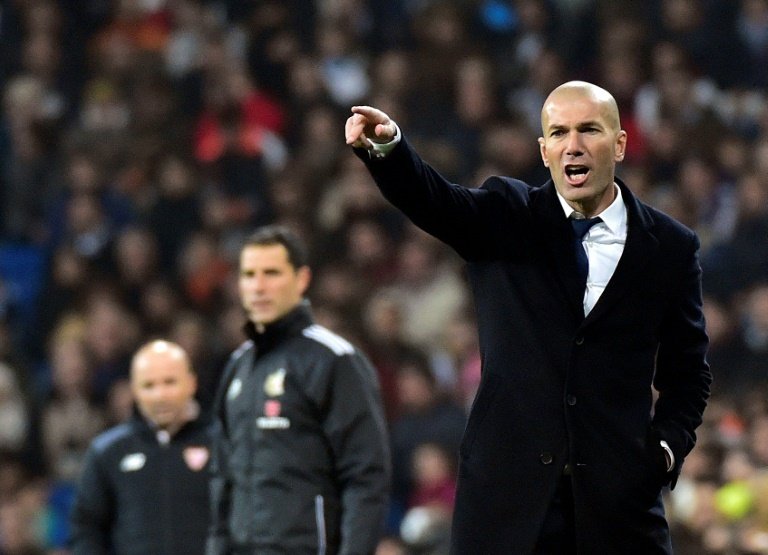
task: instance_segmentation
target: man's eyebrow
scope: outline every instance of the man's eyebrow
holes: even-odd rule
[[[566,129],[572,127],[578,129],[582,129],[590,127],[596,127],[603,128],[605,124],[601,124],[598,120],[589,120],[587,121],[579,122],[572,126],[566,125],[568,124],[554,123],[548,125],[547,130],[557,130]]]
[[[604,127],[603,123],[602,125],[598,120],[588,120],[590,121],[580,122],[577,126],[578,128],[591,127]]]

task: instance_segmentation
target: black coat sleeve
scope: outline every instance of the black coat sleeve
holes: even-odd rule
[[[404,213],[412,222],[425,231],[451,246],[467,261],[494,257],[500,253],[514,251],[521,240],[525,240],[532,229],[528,195],[530,188],[521,181],[499,177],[489,178],[480,188],[471,188],[449,182],[436,170],[419,157],[404,137],[388,156],[382,159],[370,158],[366,149],[355,149],[355,153],[365,164],[385,198]]]
[[[211,465],[210,493],[211,497],[211,524],[206,545],[206,555],[224,555],[229,552],[229,532],[228,525],[231,483],[228,477],[225,445],[226,439],[218,422],[214,428],[214,436]]]
[[[85,456],[83,467],[70,516],[71,534],[71,544],[72,555],[105,555],[109,552],[111,541],[111,530],[115,513],[113,488],[105,470],[100,463],[100,453],[92,444]]]
[[[684,458],[692,449],[696,441],[695,429],[701,424],[704,410],[709,396],[712,378],[706,355],[708,343],[702,307],[702,295],[701,272],[698,253],[699,243],[695,235],[691,234],[688,247],[681,259],[685,261],[678,290],[665,316],[661,331],[654,384],[659,393],[653,420],[653,431],[657,438],[666,440],[675,455],[676,463],[669,481],[674,486]]]
[[[340,555],[373,553],[383,528],[390,484],[390,455],[385,422],[375,370],[359,353],[334,357],[324,403],[323,429],[334,455],[336,476],[341,492],[342,513],[341,518],[341,540]]]
[[[212,448],[210,488],[211,512],[211,522],[206,543],[205,555],[226,555],[229,551],[229,514],[231,483],[229,478],[228,463],[226,456],[228,449],[228,439],[224,422],[224,416],[226,392],[237,368],[236,363],[239,354],[235,353],[230,359],[222,374],[214,400],[215,417],[212,426]]]

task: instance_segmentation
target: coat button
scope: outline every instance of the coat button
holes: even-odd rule
[[[578,345],[582,345],[584,342],[584,337],[582,336],[580,336],[575,339],[575,344]]]
[[[540,455],[540,460],[542,464],[547,465],[551,464],[553,461],[553,455],[549,452],[542,452]]]
[[[573,406],[576,405],[577,401],[576,396],[571,394],[570,394],[566,396],[566,401],[569,406]]]

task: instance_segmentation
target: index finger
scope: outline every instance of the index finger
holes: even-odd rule
[[[373,123],[381,123],[385,122],[389,119],[387,115],[379,109],[369,106],[354,106],[350,109],[353,113],[361,115],[369,119]]]

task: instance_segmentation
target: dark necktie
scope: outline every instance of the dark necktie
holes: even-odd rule
[[[580,290],[585,290],[589,266],[587,255],[582,244],[582,240],[591,227],[602,221],[600,217],[596,217],[587,219],[582,217],[578,219],[572,216],[569,220],[574,231],[574,247],[577,264],[578,278],[580,286]]]

